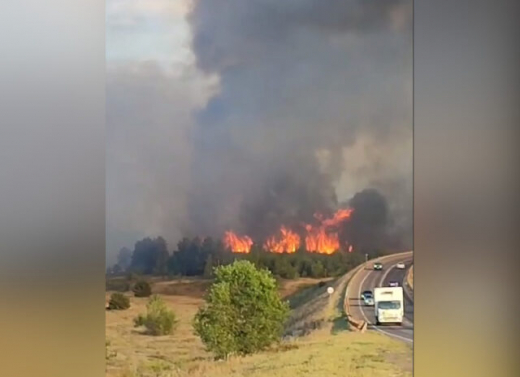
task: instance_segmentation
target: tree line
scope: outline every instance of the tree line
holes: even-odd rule
[[[358,250],[351,253],[342,250],[330,255],[307,252],[304,248],[290,254],[285,253],[279,254],[265,251],[261,246],[256,244],[252,246],[250,253],[246,254],[234,253],[224,247],[222,241],[209,238],[183,238],[172,253],[169,252],[166,241],[161,237],[155,238],[145,238],[135,243],[133,251],[127,248],[121,249],[118,254],[117,263],[107,269],[108,275],[118,275],[131,272],[144,275],[171,276],[197,276],[212,277],[214,267],[232,264],[235,260],[247,260],[253,263],[256,267],[269,269],[275,276],[288,279],[303,277],[323,278],[341,275],[358,265],[364,262],[366,253],[371,258],[382,254],[377,250]]]

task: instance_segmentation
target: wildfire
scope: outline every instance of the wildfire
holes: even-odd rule
[[[332,217],[326,218],[319,214],[315,214],[315,218],[319,223],[318,225],[304,224],[306,232],[304,239],[306,251],[325,254],[332,254],[340,249],[340,242],[338,232],[338,226],[350,218],[353,210],[349,209],[341,209],[334,213]],[[294,253],[301,246],[301,240],[298,234],[282,225],[278,234],[272,236],[267,239],[263,246],[266,251],[277,253]],[[249,236],[239,236],[231,231],[226,231],[223,240],[225,247],[236,253],[249,253],[253,242]],[[347,251],[353,252],[353,246],[349,245]]]
[[[265,250],[277,253],[294,253],[299,248],[300,244],[300,237],[299,235],[283,226],[282,226],[280,230],[281,236],[277,237],[273,235],[265,242],[264,247]]]
[[[350,209],[341,209],[334,213],[333,217],[325,219],[322,215],[316,213],[315,217],[320,223],[320,225],[314,227],[308,224],[305,226],[308,234],[305,239],[306,244],[306,248],[308,251],[326,254],[331,254],[337,251],[340,247],[339,237],[336,228],[343,222],[350,218],[353,210],[349,208]]]
[[[341,209],[334,213],[333,217],[329,219],[323,219],[323,215],[316,214],[315,217],[320,221],[322,226],[325,227],[335,227],[342,223],[344,221],[350,218],[351,215],[353,211],[353,209],[349,208],[347,209]]]
[[[239,253],[249,253],[253,242],[251,238],[247,235],[243,236],[239,236],[235,234],[235,233],[231,231],[227,231],[224,235],[223,239],[224,247],[229,248],[232,252]]]
[[[308,234],[305,238],[306,247],[307,251],[325,254],[332,254],[338,250],[340,245],[338,235],[337,233],[333,233],[327,234],[325,227],[321,226],[317,228],[313,228],[311,225],[307,225],[306,228]]]

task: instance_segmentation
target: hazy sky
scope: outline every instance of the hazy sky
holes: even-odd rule
[[[107,95],[107,259],[111,261],[121,246],[132,247],[135,241],[145,236],[164,235],[171,247],[182,234],[213,233],[230,226],[239,226],[244,214],[243,201],[262,203],[264,191],[273,192],[270,183],[282,176],[290,180],[291,193],[310,190],[300,182],[326,178],[323,187],[331,186],[338,201],[347,200],[364,187],[380,188],[397,212],[411,210],[412,138],[412,108],[411,1],[389,0],[368,6],[361,0],[331,0],[326,7],[316,0],[289,0],[282,2],[271,0],[200,0],[191,13],[189,2],[184,0],[107,0],[106,23]],[[290,203],[290,210],[300,210],[298,201]],[[321,197],[320,191],[309,197]]]

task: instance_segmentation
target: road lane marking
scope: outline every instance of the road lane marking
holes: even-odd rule
[[[385,331],[381,329],[374,324],[372,324],[370,320],[368,318],[363,309],[363,306],[359,305],[360,310],[367,324],[371,325],[372,328],[381,333],[409,342],[413,343],[413,339],[411,339],[395,334]],[[369,271],[362,280],[359,286],[358,293],[358,300],[361,296],[361,292],[363,288],[363,285],[368,277],[374,271]],[[393,268],[396,264],[394,264],[390,269],[386,271],[386,274],[388,274],[389,270]],[[383,280],[379,281],[381,282],[380,287],[386,276],[383,276]],[[404,316],[403,319],[407,319]],[[413,328],[413,323],[412,326]]]
[[[379,285],[379,287],[382,287],[384,281],[392,269],[394,269],[399,262],[395,263],[394,263],[391,267],[387,269],[380,280]]]
[[[392,269],[396,268],[396,267],[399,262],[398,262],[394,264],[387,270],[386,271],[379,283],[379,287],[382,287],[385,280]],[[413,322],[409,321],[403,314],[403,323],[405,323],[405,324],[413,327]],[[404,304],[404,299],[403,301],[403,306]],[[403,290],[404,292],[404,287]],[[404,294],[406,294],[405,292]]]

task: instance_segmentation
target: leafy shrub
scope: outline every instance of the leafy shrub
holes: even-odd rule
[[[178,322],[175,313],[169,309],[163,299],[156,295],[151,296],[147,305],[147,311],[146,315],[139,314],[134,320],[135,327],[144,326],[151,335],[165,335],[172,334]]]
[[[129,308],[130,306],[130,301],[128,297],[123,294],[119,292],[116,292],[111,295],[107,309],[112,310],[124,310]]]
[[[216,278],[208,293],[205,306],[199,309],[193,324],[195,331],[209,350],[215,353],[217,358],[226,358],[231,354],[247,355],[267,348],[273,343],[280,340],[283,330],[283,325],[289,314],[288,303],[282,301],[277,293],[276,281],[268,270],[258,269],[248,260],[237,261],[230,265],[218,267],[215,271]]]
[[[141,281],[136,282],[132,290],[133,290],[135,297],[149,297],[151,294],[151,286],[148,282],[144,280],[139,280]]]

